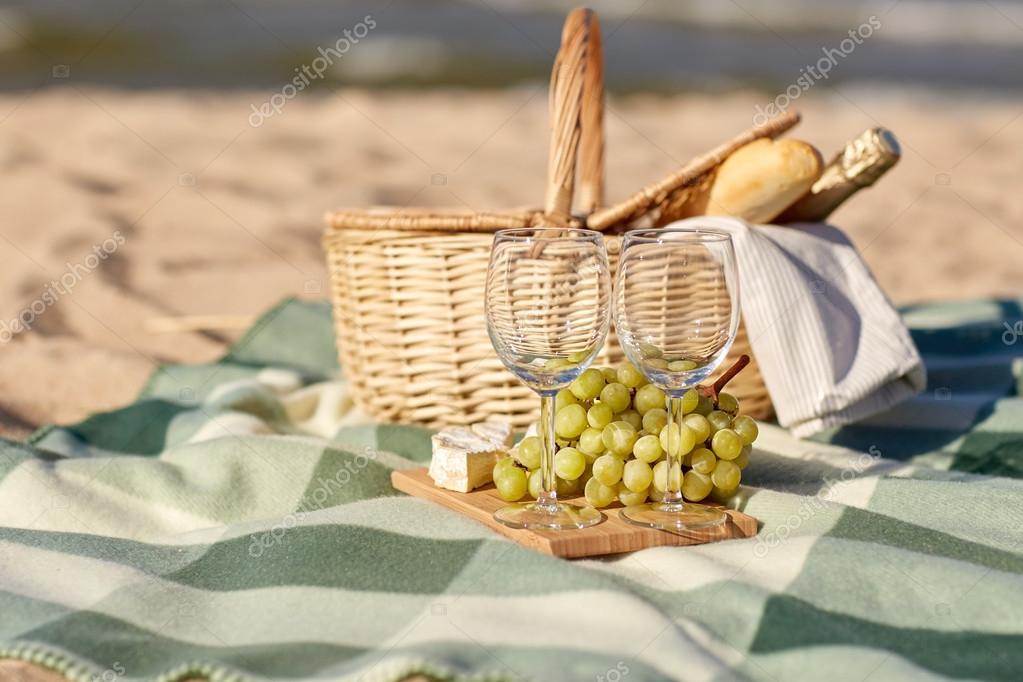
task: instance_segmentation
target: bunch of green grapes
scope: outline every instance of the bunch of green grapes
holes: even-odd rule
[[[667,449],[681,456],[681,465],[672,473],[674,484],[680,482],[684,498],[695,503],[711,496],[722,501],[736,493],[759,429],[753,418],[739,414],[739,404],[732,394],[719,393],[716,401],[693,388],[683,395],[681,421],[668,429],[665,392],[649,382],[636,367],[628,363],[616,368],[588,368],[569,387],[557,393],[555,410],[556,452],[554,460],[558,497],[575,497],[581,492],[593,507],[606,507],[616,501],[629,506],[660,499],[668,485]],[[535,500],[541,492],[541,440],[536,436],[526,436],[509,456],[498,461],[492,475],[501,498],[515,502],[528,495]]]

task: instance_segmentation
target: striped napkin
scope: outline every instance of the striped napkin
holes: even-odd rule
[[[729,232],[733,236],[740,273],[740,296],[743,321],[780,424],[800,438],[875,415],[925,389],[927,374],[907,329],[848,238],[837,228],[824,224],[801,224],[795,227],[754,226],[735,218],[706,216],[679,221],[666,227],[705,227]]]

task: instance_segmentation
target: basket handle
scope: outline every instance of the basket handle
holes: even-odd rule
[[[578,206],[586,215],[600,207],[604,198],[604,97],[602,41],[598,17],[591,9],[576,8],[569,13],[564,24],[561,43],[552,71],[549,95],[551,134],[544,213],[547,220],[556,225],[567,225],[571,214],[577,161],[579,165]]]

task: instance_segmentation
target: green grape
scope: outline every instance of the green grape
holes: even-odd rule
[[[637,459],[641,460],[649,464],[653,464],[662,456],[663,452],[658,437],[653,435],[646,435],[637,439],[633,447],[633,453]]]
[[[626,462],[622,476],[622,480],[628,489],[634,492],[644,491],[648,489],[652,480],[652,470],[649,464],[641,460],[634,459]]]
[[[617,485],[617,496],[624,506],[633,506],[645,503],[648,495],[648,488],[641,491],[634,491],[628,488],[623,481]]]
[[[695,369],[699,366],[696,362],[689,360],[677,360],[669,362],[668,367],[669,370],[675,372],[687,372]]]
[[[504,500],[510,502],[518,501],[527,493],[528,487],[527,475],[524,470],[517,467],[511,467],[505,469],[499,477],[495,478],[495,485],[500,496]]]
[[[584,496],[588,503],[594,507],[600,508],[605,507],[613,503],[617,496],[617,485],[608,486],[602,483],[595,477],[587,481],[584,487]]]
[[[557,412],[569,405],[578,404],[578,400],[568,388],[558,391],[555,397],[555,412]]]
[[[733,416],[737,414],[739,408],[737,399],[733,395],[726,393],[721,393],[718,395],[717,408],[720,410]]]
[[[743,446],[739,456],[733,461],[740,469],[745,469],[749,462],[749,456],[752,451],[752,446],[747,444]]]
[[[576,366],[577,363],[565,358],[552,358],[545,361],[544,368],[550,371],[559,371]]]
[[[570,447],[560,449],[556,454],[554,461],[554,466],[557,476],[568,481],[572,481],[580,477],[586,468],[586,459],[582,452],[575,448]]]
[[[731,418],[727,413],[717,410],[713,410],[707,417],[711,427],[710,434],[711,438],[718,430],[731,428]]]
[[[638,389],[633,400],[634,407],[641,415],[653,409],[663,409],[666,404],[666,395],[663,390],[652,384],[646,384]]]
[[[728,489],[721,488],[715,485],[712,489],[712,497],[718,501],[724,503],[728,501],[738,491],[738,485],[734,488]]]
[[[689,452],[696,444],[695,432],[686,425],[671,424],[663,429],[660,433],[659,438],[662,449],[667,453],[677,456],[682,456]],[[669,446],[669,437],[670,439],[670,449]]]
[[[617,416],[618,420],[628,422],[638,432],[642,427],[642,418],[637,411],[629,409],[622,412]]]
[[[617,376],[617,369],[610,367],[601,367],[600,370],[605,379],[605,383],[613,383],[618,381]]]
[[[643,430],[651,434],[659,434],[667,423],[667,411],[664,409],[652,409],[643,414],[642,423]]]
[[[603,403],[596,403],[591,406],[587,412],[587,421],[590,427],[598,429],[602,429],[610,423],[614,419],[614,414],[611,408],[607,405]]]
[[[667,370],[669,363],[666,359],[660,358],[654,357],[656,358],[648,358],[643,361],[646,366],[659,370]]]
[[[578,495],[582,489],[582,484],[581,479],[577,478],[573,480],[566,480],[556,476],[556,491],[559,498],[570,498]]]
[[[694,411],[699,404],[700,396],[699,392],[695,389],[689,389],[682,397],[682,414],[688,414]]]
[[[716,432],[712,439],[712,448],[714,452],[720,459],[727,460],[732,460],[738,457],[741,451],[743,444],[742,440],[735,431],[728,429],[723,429]]]
[[[527,436],[518,444],[516,452],[516,460],[530,470],[536,469],[540,466],[541,456],[541,440],[536,436]]]
[[[706,448],[699,448],[693,451],[690,460],[690,466],[696,471],[703,474],[710,474],[714,469],[717,463],[717,458],[713,452]]]
[[[661,350],[652,344],[642,343],[639,346],[640,353],[644,359],[661,358],[663,354]]]
[[[737,433],[746,445],[752,445],[755,441],[759,434],[759,429],[755,420],[748,416],[744,415],[740,415],[733,420],[731,428]]]
[[[654,465],[653,472],[652,487],[654,491],[662,492],[668,489],[668,479],[669,465],[667,460],[661,460]],[[680,486],[682,481],[682,470],[680,465],[676,465],[672,470],[672,482],[673,488]]]
[[[567,405],[563,408],[557,411],[555,417],[555,430],[558,437],[570,440],[577,438],[587,427],[587,416],[586,409],[581,405],[575,404],[573,405]]]
[[[591,351],[590,349],[586,349],[577,351],[569,355],[567,359],[573,364],[577,364],[584,361],[589,358]]]
[[[515,459],[510,457],[503,457],[494,464],[492,475],[494,479],[512,469],[517,468]]]
[[[693,411],[696,413],[706,417],[714,410],[712,399],[708,396],[698,395],[698,403],[696,407]]]
[[[738,488],[741,478],[741,471],[732,461],[724,460],[719,460],[711,474],[712,481],[714,486],[726,490]]]
[[[608,406],[616,413],[618,413],[628,409],[631,401],[631,394],[628,388],[620,383],[609,383],[600,391],[600,401]]]
[[[640,387],[647,383],[647,381],[643,374],[631,363],[625,363],[618,368],[617,373],[617,381],[630,389]]]
[[[579,436],[578,443],[578,449],[581,451],[589,458],[595,457],[603,453],[605,449],[602,438],[602,430],[597,428],[588,428]]]
[[[569,385],[569,389],[574,396],[581,401],[587,401],[595,399],[600,393],[605,384],[604,376],[598,369],[592,368],[588,368],[583,372]]]
[[[696,443],[702,443],[709,439],[711,427],[709,422],[706,417],[695,413],[685,415],[682,422],[694,432],[694,436]]]
[[[542,473],[540,469],[537,469],[530,472],[528,478],[528,495],[534,499],[538,499],[542,491]]]
[[[637,430],[629,423],[624,421],[615,421],[604,428],[602,435],[602,439],[605,446],[611,453],[625,458],[632,450],[634,444],[638,436]]]
[[[605,485],[612,486],[616,484],[621,479],[624,469],[624,463],[622,459],[612,454],[604,454],[595,460],[592,467],[593,478]]]
[[[713,484],[710,476],[699,472],[694,469],[689,471],[684,474],[682,485],[682,492],[685,499],[693,502],[697,502],[706,498],[713,488]]]

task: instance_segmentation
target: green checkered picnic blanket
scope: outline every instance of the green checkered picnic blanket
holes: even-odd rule
[[[928,393],[872,421],[801,442],[767,424],[744,476],[743,508],[763,523],[756,538],[682,548],[657,548],[605,559],[565,561],[529,551],[454,513],[392,490],[390,470],[427,464],[430,432],[412,427],[359,423],[338,375],[327,306],[289,301],[270,311],[223,359],[211,365],[159,369],[136,403],[72,426],[45,428],[26,443],[0,441],[0,656],[34,661],[80,680],[176,680],[191,675],[226,678],[396,680],[417,672],[436,678],[625,681],[666,680],[867,680],[961,678],[1019,680],[1023,675],[1023,401],[1016,397],[1013,360],[1023,349],[1023,313],[1016,301],[925,306],[904,313],[931,371]]]

